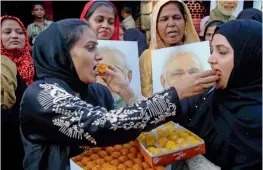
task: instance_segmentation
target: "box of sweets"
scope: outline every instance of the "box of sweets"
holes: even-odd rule
[[[164,166],[172,163],[177,161],[187,159],[197,155],[205,153],[205,144],[203,140],[199,137],[190,131],[179,125],[173,122],[169,122],[149,132],[140,134],[138,138],[139,144],[140,149],[143,156],[147,163],[151,165],[151,167],[158,166]]]
[[[90,148],[86,149],[83,153],[77,156],[70,159],[70,166],[71,170],[127,170],[171,170],[171,166],[170,165],[165,167],[163,166],[153,166],[155,167],[150,166],[144,158],[140,150],[138,141],[131,141],[131,142],[121,145],[117,145],[101,148],[100,147]]]

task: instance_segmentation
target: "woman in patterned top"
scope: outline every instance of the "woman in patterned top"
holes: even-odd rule
[[[106,72],[104,79],[110,89],[119,94],[130,106],[114,110],[107,111],[104,107],[96,107],[89,103],[82,100],[81,95],[82,89],[86,89],[87,84],[95,83],[97,74],[96,67],[101,59],[97,54],[97,37],[86,22],[76,19],[65,19],[57,22],[53,24],[39,35],[34,48],[33,58],[36,66],[38,80],[29,87],[24,94],[21,104],[21,129],[25,152],[24,168],[27,170],[44,169],[53,170],[64,170],[69,169],[69,158],[80,153],[77,149],[79,145],[94,146],[105,146],[124,143],[136,139],[141,132],[150,130],[158,126],[171,120],[176,114],[180,114],[180,100],[190,96],[200,94],[215,84],[215,82],[218,78],[213,71],[209,71],[190,76],[171,88],[148,99],[141,100],[134,104],[135,99],[127,81],[117,69],[111,66]]]

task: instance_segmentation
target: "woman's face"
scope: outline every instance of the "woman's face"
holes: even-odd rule
[[[75,44],[70,50],[70,54],[72,57],[73,62],[77,73],[80,80],[85,83],[88,84],[95,83],[96,81],[96,76],[98,76],[98,72],[96,70],[96,66],[100,63],[98,62],[102,59],[97,53],[97,38],[95,34],[92,30],[87,27],[85,27],[83,33]]]
[[[88,20],[89,23],[91,28],[95,31],[96,35],[99,40],[110,40],[114,32],[114,28],[115,16],[114,11],[112,8],[104,6],[100,6],[95,10]]]
[[[7,19],[3,21],[1,25],[1,40],[3,45],[5,49],[10,50],[23,49],[25,46],[25,38],[26,38],[21,26],[20,25],[18,22],[12,19]]]
[[[218,89],[225,89],[227,86],[229,79],[231,73],[234,67],[234,51],[233,49],[227,40],[224,36],[219,34],[215,34],[212,41],[212,53],[208,60],[209,64],[210,64],[212,69],[221,73],[220,79],[221,80],[217,81],[215,88]]]
[[[185,21],[183,15],[180,11],[178,5],[175,3],[171,2],[163,6],[159,14],[159,16],[157,20],[157,30],[159,35],[163,42],[164,42],[165,46],[169,46],[178,45],[182,44],[182,39],[184,34],[185,28]]]
[[[205,38],[206,41],[210,41],[210,43],[211,43],[213,35],[214,35],[215,30],[217,26],[215,25],[213,26],[212,26],[208,28],[206,33]]]

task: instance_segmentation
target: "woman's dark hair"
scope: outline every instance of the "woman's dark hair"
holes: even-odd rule
[[[116,15],[115,11],[111,4],[106,1],[96,1],[96,3],[95,1],[87,11],[85,15],[85,19],[88,20],[92,14],[93,14],[96,9],[102,6],[108,7],[112,9],[114,11],[114,15]]]
[[[216,26],[218,27],[219,26],[224,24],[224,22],[220,20],[216,20],[209,22],[206,26],[204,32],[204,38],[206,35],[206,33],[209,27]]]
[[[82,35],[84,31],[85,27],[86,27],[90,28],[89,24],[86,22],[82,20],[78,19],[66,19],[64,20],[58,21],[58,26],[61,33],[64,38],[68,48],[71,49],[79,39]]]

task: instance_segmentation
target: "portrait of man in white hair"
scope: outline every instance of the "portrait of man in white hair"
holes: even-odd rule
[[[127,75],[127,79],[131,82],[132,78],[132,71],[129,66],[125,56],[122,52],[117,49],[110,48],[106,47],[102,47],[98,48],[98,55],[99,55],[103,58],[100,62],[100,63],[110,65],[112,65],[119,69],[126,77]],[[116,94],[112,92],[113,97],[115,101],[116,107],[120,106],[121,107],[125,105],[124,101]],[[97,83],[103,84],[103,85],[107,86],[105,82],[98,76],[97,79]]]
[[[218,0],[214,1],[211,1],[210,14],[209,22],[215,20],[220,20],[226,22],[236,19],[237,14],[243,9],[243,1],[241,0]]]
[[[172,52],[170,56],[167,59],[163,66],[163,70],[161,75],[160,77],[160,81],[163,87],[164,88],[168,88],[172,86],[176,81],[180,81],[180,77],[181,78],[185,76],[200,72],[204,69],[196,54],[192,52],[188,51],[175,51],[177,52]]]

